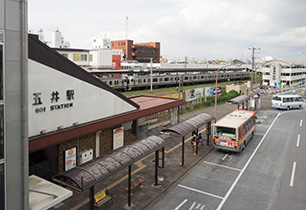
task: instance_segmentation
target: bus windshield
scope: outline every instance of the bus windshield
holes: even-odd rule
[[[215,135],[219,135],[224,136],[231,137],[235,138],[236,136],[236,130],[235,128],[223,127],[219,126],[215,126]]]

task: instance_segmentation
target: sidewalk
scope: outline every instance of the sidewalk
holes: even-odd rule
[[[103,189],[108,188],[113,196],[113,203],[110,201],[99,208],[102,209],[144,209],[149,205],[168,188],[172,186],[175,182],[187,172],[214,148],[213,147],[210,139],[210,145],[200,146],[198,155],[194,155],[190,144],[190,135],[185,137],[185,162],[184,166],[181,166],[181,138],[176,135],[167,135],[159,133],[161,130],[172,125],[167,125],[163,127],[159,127],[149,130],[145,127],[139,128],[139,140],[152,135],[156,135],[166,140],[168,144],[165,149],[165,166],[163,169],[159,169],[158,176],[164,180],[154,187],[155,167],[154,159],[155,159],[154,153],[146,157],[132,165],[132,179],[139,175],[143,177],[144,179],[142,188],[137,186],[132,191],[131,200],[132,206],[128,208],[128,197],[126,189],[127,185],[127,180],[128,168],[124,169],[106,180],[102,183],[98,184],[95,188],[96,193],[101,192]],[[74,191],[73,196],[54,207],[51,209],[58,209],[62,210],[71,209],[89,209],[89,192],[77,193],[79,192]],[[184,121],[201,113],[206,113],[214,115],[214,106],[188,113],[180,116],[180,122]],[[237,108],[237,105],[229,104],[218,105],[217,112],[217,119],[219,119]],[[200,131],[205,128],[203,127],[198,130]]]

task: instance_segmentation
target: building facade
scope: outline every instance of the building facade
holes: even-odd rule
[[[28,188],[28,152],[27,129],[27,100],[26,96],[27,78],[27,1],[0,0],[0,209],[28,209],[29,195]]]
[[[306,74],[306,67],[304,63],[305,62],[296,62],[286,61],[274,60],[265,63],[262,68],[263,78],[262,77],[263,83],[263,85],[278,87],[283,86],[290,86],[288,87],[295,86],[305,84]]]
[[[149,63],[152,58],[153,63],[160,63],[160,43],[158,42],[138,43],[134,44],[132,40],[119,40],[117,41],[111,41],[111,48],[114,49],[121,49],[123,52],[125,60],[133,60],[137,61],[141,63]]]
[[[65,57],[72,61],[76,64],[82,67],[89,69],[121,69],[121,63],[122,51],[120,50],[116,50],[104,48],[95,48],[91,50],[82,49],[64,48],[52,48],[54,49]]]

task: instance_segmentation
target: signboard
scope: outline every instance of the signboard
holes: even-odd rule
[[[215,87],[205,87],[205,97],[215,96]],[[221,86],[218,86],[217,89],[217,95],[220,95],[221,93]]]
[[[76,147],[73,147],[73,148],[66,150],[65,151],[65,171],[72,169],[72,168],[76,167]]]
[[[121,128],[118,128],[114,130],[113,131],[113,150],[114,150],[123,146],[124,144],[124,127],[119,127]]]
[[[191,101],[197,99],[199,99],[203,97],[203,88],[195,88],[197,89],[186,90],[186,97],[185,101],[188,102],[186,101]]]

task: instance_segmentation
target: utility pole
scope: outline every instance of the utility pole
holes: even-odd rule
[[[152,92],[153,88],[153,83],[152,79],[153,81],[152,68],[152,57],[150,60],[151,65],[150,72],[150,89]]]
[[[259,48],[251,47],[253,48],[249,48],[249,50],[252,50],[252,62],[251,77],[250,92],[250,98],[253,99],[253,79],[254,65],[255,55],[254,57],[255,51],[256,50],[262,50]]]

